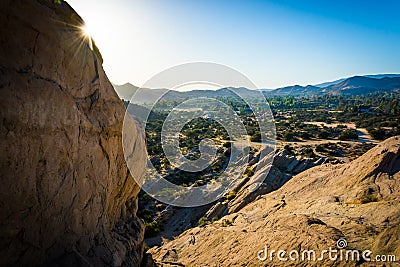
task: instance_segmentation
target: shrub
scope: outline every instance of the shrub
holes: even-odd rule
[[[262,141],[261,134],[259,131],[255,131],[253,135],[251,135],[250,140],[252,142],[260,142]]]
[[[145,237],[151,237],[156,236],[159,232],[160,231],[158,227],[158,225],[156,221],[152,221],[152,222],[145,223]]]
[[[294,137],[294,133],[292,132],[286,132],[284,135],[284,139],[287,141],[289,141],[293,139]]]
[[[358,135],[356,130],[354,129],[347,129],[342,131],[339,137],[339,140],[345,141],[346,140],[358,139]]]
[[[305,139],[307,140],[311,138],[310,134],[306,132],[300,132],[299,135],[300,138]]]
[[[292,151],[293,148],[289,145],[287,143],[284,147],[285,150]]]
[[[314,158],[318,156],[316,155],[311,147],[307,147],[301,151],[301,154],[306,157],[310,158]]]
[[[236,197],[236,193],[235,191],[231,191],[229,192],[225,195],[225,199],[227,200],[231,200],[235,198]]]
[[[359,199],[362,205],[363,204],[373,202],[377,202],[378,200],[377,196],[372,194],[368,194],[364,195]]]
[[[199,219],[198,224],[199,227],[205,227],[208,223],[208,219],[205,217],[203,217]]]
[[[324,146],[320,144],[321,145],[317,145],[316,147],[316,151],[319,152],[325,152],[326,150]]]
[[[223,147],[228,148],[232,147],[231,146],[231,142],[225,142],[223,145]]]
[[[367,129],[369,134],[370,134],[373,139],[378,140],[384,140],[385,138],[385,130],[380,128],[376,129],[372,128],[368,128],[370,129]]]
[[[324,130],[323,130],[319,132],[318,133],[318,138],[323,139],[327,139],[329,136],[329,132],[328,132]]]
[[[250,177],[254,175],[254,170],[250,168],[246,168],[246,171],[245,169],[244,174],[248,177]]]
[[[233,223],[233,222],[227,219],[223,219],[221,225],[223,227],[231,226]]]

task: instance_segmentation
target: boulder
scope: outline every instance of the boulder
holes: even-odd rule
[[[64,1],[43,0],[3,0],[0,4],[0,91],[0,145],[1,149],[0,160],[1,183],[0,194],[0,265],[24,266],[49,265],[138,266],[141,260],[143,247],[143,224],[136,216],[139,187],[129,173],[123,154],[121,132],[125,109],[103,70],[101,55],[96,46],[90,46],[88,38],[83,35],[80,28],[84,23],[77,13]],[[129,148],[135,161],[132,167],[139,178],[144,173],[146,160],[144,133],[133,120],[127,120],[127,126],[130,130]]]

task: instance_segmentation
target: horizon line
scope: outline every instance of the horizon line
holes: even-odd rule
[[[346,77],[337,78],[330,81],[322,81],[315,84],[292,84],[274,88],[263,88],[251,89],[241,86],[227,86],[218,88],[214,90],[212,89],[200,89],[202,88],[185,91],[181,91],[165,88],[146,88],[144,89],[155,90],[171,90],[179,92],[185,92],[202,90],[206,90],[215,91],[227,88],[231,88],[238,89],[243,88],[249,90],[275,90],[284,88],[289,87],[299,86],[303,87],[312,86],[319,87],[320,84],[336,82],[340,80],[344,80],[356,77],[364,77],[374,79],[382,79],[386,77],[379,78],[367,77],[368,76],[389,75],[396,75],[400,76],[400,72],[398,73],[385,73],[363,74],[358,74]],[[138,88],[142,88],[140,87],[135,85],[129,81],[122,84],[118,84],[113,82],[110,83],[114,86],[121,86],[128,85],[128,84]],[[323,88],[325,87],[321,87],[319,88]]]

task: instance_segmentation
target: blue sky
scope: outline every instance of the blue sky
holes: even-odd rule
[[[128,82],[140,86],[157,73],[167,68],[183,63],[195,61],[209,61],[227,65],[236,69],[246,75],[260,88],[273,88],[296,84],[304,85],[317,83],[355,75],[383,73],[400,73],[400,20],[398,16],[400,9],[400,1],[303,1],[285,0],[281,1],[153,0],[146,1],[132,0],[69,0],[70,5],[84,18],[104,58],[104,67],[111,81],[118,84]]]

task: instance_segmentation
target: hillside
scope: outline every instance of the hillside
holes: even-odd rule
[[[391,75],[382,75],[360,76],[356,76],[331,82],[324,83],[316,86],[309,85],[307,86],[302,86],[298,85],[279,88],[266,93],[270,95],[279,95],[284,96],[288,95],[297,96],[307,96],[323,94],[348,95],[362,95],[377,92],[400,92],[400,76],[393,74]]]
[[[168,90],[166,89],[154,89],[140,88],[133,85],[129,83],[127,83],[123,85],[113,85],[115,90],[121,99],[127,100],[127,101],[131,100],[132,96],[135,95],[135,101],[131,103],[137,104],[148,103],[152,103],[163,96],[164,94],[168,92]],[[171,91],[168,95],[172,97],[170,98],[176,97],[180,98],[179,93],[175,91]],[[175,93],[173,96],[171,94]]]
[[[376,74],[372,75],[362,75],[362,77],[365,77],[379,79],[387,77],[391,78],[396,77],[400,77],[400,74]],[[334,81],[328,82],[326,82],[322,83],[314,85],[314,86],[322,88],[337,84],[344,81],[345,80],[349,78],[342,78]]]
[[[321,94],[321,88],[309,85],[307,86],[293,85],[295,86],[290,86],[276,89],[269,92],[268,93],[268,94],[273,95],[279,95],[284,96],[288,95],[295,96],[301,96],[310,95]]]
[[[136,91],[139,88],[129,83],[125,83],[127,84],[120,85],[112,84],[118,95],[121,99],[127,100],[131,99],[131,98]]]
[[[173,262],[187,266],[257,266],[264,265],[285,266],[289,263],[275,258],[262,262],[257,259],[257,252],[268,246],[271,250],[285,249],[289,251],[295,249],[301,250],[314,249],[319,254],[323,249],[336,248],[336,241],[340,238],[345,238],[348,244],[347,249],[358,250],[372,250],[372,255],[383,254],[400,255],[400,218],[400,137],[393,137],[381,143],[353,162],[334,166],[327,164],[310,169],[295,176],[278,190],[259,197],[238,212],[230,214],[211,224],[187,230],[176,239],[161,246],[150,249],[149,252],[158,263],[167,262],[173,267]],[[369,265],[360,261],[331,261],[326,257],[317,265],[344,266]],[[306,266],[315,266],[316,261],[304,262],[298,261],[291,264]]]
[[[356,95],[363,94],[371,93],[379,91],[388,92],[400,92],[400,77],[392,77],[394,78],[387,77],[379,79],[359,76],[356,76],[345,80],[337,84],[324,88],[324,91],[329,93],[336,94]]]

